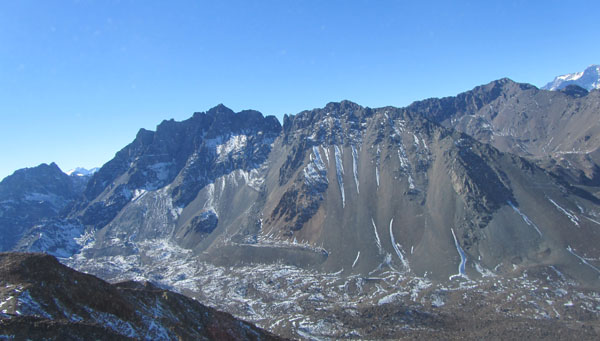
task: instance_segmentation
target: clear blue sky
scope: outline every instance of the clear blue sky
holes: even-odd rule
[[[100,166],[134,138],[139,128],[153,129],[164,119],[186,120],[194,111],[205,111],[221,102],[235,110],[252,109],[277,116],[323,106],[328,102],[348,99],[369,107],[389,105],[402,106],[419,99],[452,95],[502,77],[541,86],[557,75],[582,70],[590,64],[600,63],[600,1],[327,1],[90,1],[15,0],[0,2],[0,179],[17,169],[54,161],[64,170],[79,166]]]

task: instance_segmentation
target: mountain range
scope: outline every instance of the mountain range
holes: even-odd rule
[[[558,76],[551,82],[542,87],[543,90],[560,90],[570,85],[576,85],[585,89],[589,90],[596,89],[600,89],[600,65],[591,65],[587,68],[581,72],[572,73]]]
[[[543,337],[545,332],[574,330],[585,338],[598,334],[600,270],[599,147],[600,90],[589,91],[575,84],[551,92],[504,78],[452,97],[419,101],[404,108],[370,108],[346,101],[284,117],[282,126],[276,118],[250,110],[235,113],[223,104],[183,121],[163,121],[155,131],[140,130],[135,139],[95,173],[83,176],[63,174],[55,164],[17,171],[0,183],[0,230],[3,250],[47,252],[60,258],[62,263],[113,282],[130,280],[151,281],[248,320],[283,337],[314,338],[467,337],[485,337]],[[479,301],[492,307],[483,314],[459,307]],[[481,329],[485,318],[501,322],[497,327]],[[456,328],[471,320],[474,324],[462,331]],[[529,329],[512,330],[510,326],[531,325]],[[550,328],[544,319],[559,319]],[[384,321],[382,328],[372,328],[375,321]]]

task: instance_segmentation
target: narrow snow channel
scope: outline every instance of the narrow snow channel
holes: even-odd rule
[[[360,255],[360,251],[358,251],[357,255],[352,265],[352,267],[353,269],[356,265],[359,259]]]
[[[590,221],[596,224],[600,225],[600,222],[597,221],[589,217],[585,216],[583,217]]]
[[[594,270],[599,273],[600,273],[600,269],[591,264],[585,259],[574,252],[570,245],[565,249],[579,259],[580,261]]]
[[[376,240],[376,243],[380,254],[383,254],[383,251],[380,239],[378,234],[376,225],[374,222],[373,217],[372,219],[372,223]]]
[[[452,227],[451,230],[454,240],[456,248],[461,258],[461,261],[458,267],[458,274],[453,275],[449,277],[449,280],[451,280],[455,277],[462,277],[468,280],[468,276],[466,275],[465,268],[467,258],[465,253],[458,242]]]
[[[532,226],[537,232],[541,237],[542,235],[542,233],[541,232],[535,223],[534,223],[523,213],[509,200],[506,202],[511,206],[514,211],[520,215],[527,225]]]
[[[345,207],[345,196],[343,178],[344,173],[342,159],[342,153],[337,145],[335,147],[334,145],[335,152],[336,172],[339,185],[340,186],[341,196],[343,208]]]
[[[359,189],[358,172],[358,166],[357,162],[358,158],[357,152],[355,146],[352,146],[353,165],[353,169],[354,179],[356,185],[357,193],[359,193]]]
[[[376,177],[377,189],[379,188],[380,180],[379,182],[380,175],[379,175],[380,157],[381,151],[379,146],[377,146],[376,162],[375,173]]]
[[[579,225],[578,221],[579,221],[578,217],[573,214],[569,212],[563,208],[550,198],[547,199],[557,208],[557,209],[563,213],[578,227],[579,227]]]
[[[403,254],[401,249],[401,245],[396,243],[394,237],[392,228],[393,224],[393,218],[392,218],[389,225],[389,231],[392,245],[396,253],[397,254],[406,270],[410,270],[408,262],[405,258]]]

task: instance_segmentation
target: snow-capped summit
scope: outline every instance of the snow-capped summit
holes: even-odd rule
[[[74,169],[72,169],[66,172],[65,173],[70,176],[87,176],[92,175],[100,169],[97,167],[92,168],[88,170],[88,169],[81,167],[77,167]]]
[[[551,82],[542,87],[543,90],[560,90],[570,85],[577,85],[588,90],[596,89],[600,89],[600,65],[591,65],[587,68],[581,72],[572,73],[558,76]]]

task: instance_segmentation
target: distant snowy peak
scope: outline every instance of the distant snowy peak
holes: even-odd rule
[[[542,89],[547,90],[560,90],[570,85],[575,85],[579,86],[588,90],[596,89],[600,89],[600,65],[591,65],[582,72],[578,72],[569,74],[562,75],[557,77],[551,82],[545,85]]]
[[[99,170],[99,168],[97,167],[89,169],[89,170],[85,168],[81,167],[77,167],[77,168],[69,170],[70,171],[65,172],[67,175],[72,176],[88,176],[93,174]]]

